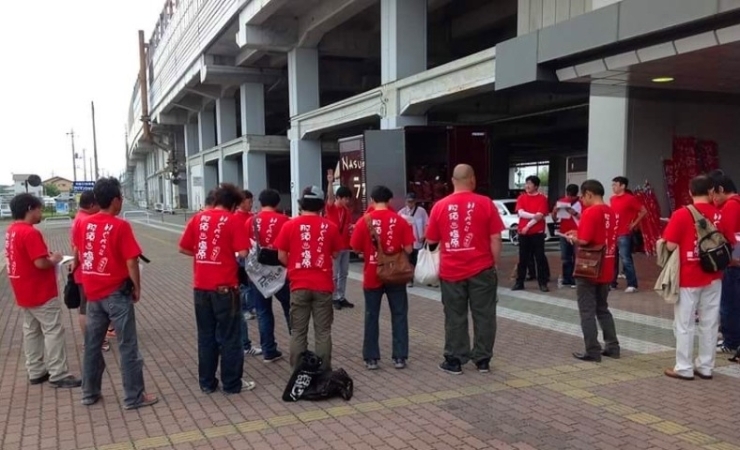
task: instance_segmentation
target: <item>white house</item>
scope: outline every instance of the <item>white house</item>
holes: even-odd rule
[[[13,174],[13,191],[14,195],[27,192],[35,195],[39,197],[43,197],[43,184],[36,187],[30,186],[31,185],[26,186],[26,181],[31,174]]]

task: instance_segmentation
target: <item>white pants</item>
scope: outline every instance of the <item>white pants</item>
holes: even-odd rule
[[[721,290],[721,280],[716,280],[707,286],[696,288],[680,288],[678,301],[674,306],[674,332],[676,340],[676,363],[674,371],[681,376],[694,377],[694,370],[705,376],[711,376],[715,365]],[[698,308],[699,320],[698,332],[699,344],[696,360],[692,362],[694,346],[695,324],[695,312]]]
[[[59,381],[68,375],[68,370],[64,331],[61,321],[61,308],[59,299],[55,298],[36,308],[22,308],[23,318],[23,332],[27,371],[30,379],[37,379],[49,373],[51,381]]]

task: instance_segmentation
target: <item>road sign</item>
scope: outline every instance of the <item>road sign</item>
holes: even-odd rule
[[[73,192],[76,193],[80,193],[86,190],[92,190],[96,182],[92,181],[74,181],[73,184]]]

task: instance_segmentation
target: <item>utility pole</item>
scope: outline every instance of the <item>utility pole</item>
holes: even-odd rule
[[[89,172],[92,176],[93,172],[93,159],[91,158],[89,158],[86,162],[85,164],[89,164]],[[94,181],[96,181],[95,179]]]
[[[99,179],[98,159],[96,139],[95,113],[94,101],[91,101],[92,121],[93,136],[94,168],[94,172],[95,180]]]
[[[76,162],[77,157],[76,156],[74,142],[74,138],[75,134],[73,128],[69,133],[65,133],[71,137],[71,145],[73,160],[73,181],[77,181]]]
[[[84,181],[88,181],[87,161],[86,154],[86,150],[84,147],[82,151],[83,157],[83,171]]]

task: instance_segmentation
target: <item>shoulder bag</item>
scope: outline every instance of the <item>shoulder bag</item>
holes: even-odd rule
[[[260,237],[259,230],[257,224],[257,215],[253,219],[253,234],[256,244],[258,251],[258,257],[257,259],[259,263],[268,266],[280,266],[281,264],[278,257],[278,251],[274,249],[262,248],[260,244]]]
[[[407,255],[403,249],[396,253],[392,254],[387,254],[383,251],[382,244],[378,235],[372,224],[372,219],[369,214],[365,216],[365,221],[371,236],[372,241],[377,253],[377,274],[378,278],[383,284],[390,285],[404,285],[412,281],[414,276],[414,269],[409,260]]]

